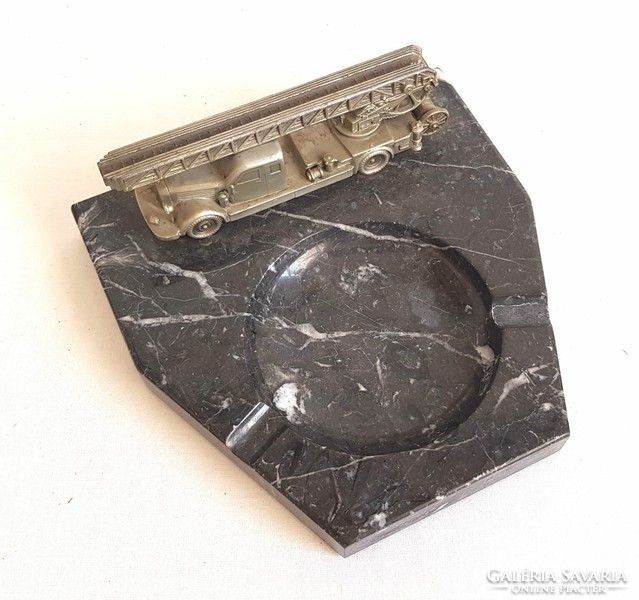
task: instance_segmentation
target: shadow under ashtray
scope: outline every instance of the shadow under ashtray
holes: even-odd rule
[[[284,254],[269,268],[256,289],[246,324],[247,364],[262,401],[277,410],[298,433],[318,444],[349,454],[367,455],[393,453],[423,447],[448,434],[475,411],[489,388],[500,359],[501,332],[491,319],[490,294],[480,275],[456,249],[406,226],[382,221],[323,231],[309,237]]]

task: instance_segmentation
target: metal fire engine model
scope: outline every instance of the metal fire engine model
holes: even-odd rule
[[[421,150],[423,136],[433,134],[447,122],[449,112],[431,102],[430,93],[438,83],[438,74],[426,64],[418,47],[410,46],[275,95],[109,152],[98,164],[105,183],[117,191],[134,191],[140,210],[154,235],[163,240],[173,240],[185,235],[195,238],[206,238],[216,233],[224,222],[237,220],[359,173],[369,175],[379,172],[396,153],[409,149]]]

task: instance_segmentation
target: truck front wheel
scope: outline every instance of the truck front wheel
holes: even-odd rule
[[[223,219],[221,216],[210,213],[198,216],[188,225],[186,232],[189,237],[197,239],[202,239],[210,237],[219,231],[223,223]]]

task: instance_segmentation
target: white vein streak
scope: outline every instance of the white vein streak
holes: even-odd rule
[[[458,246],[448,245],[442,246],[432,243],[420,241],[415,239],[405,238],[384,234],[378,234],[359,227],[342,223],[332,222],[303,215],[272,209],[268,212],[294,219],[303,220],[317,224],[335,228],[344,231],[379,241],[387,241],[395,243],[411,245],[424,248],[443,250],[453,249],[462,251],[477,255],[484,256],[498,260],[511,263],[516,263],[517,261],[511,259]]]
[[[434,334],[426,332],[410,332],[391,330],[361,330],[326,332],[320,332],[310,323],[304,323],[298,324],[286,322],[282,318],[276,317],[271,319],[277,324],[277,328],[295,330],[309,338],[300,349],[305,349],[309,344],[319,341],[329,341],[349,336],[369,336],[386,338],[415,339],[427,339],[456,355],[472,360],[484,366],[492,365],[494,361],[494,355],[489,359],[485,347],[476,346],[477,356],[458,350],[445,340]]]
[[[201,314],[172,315],[164,317],[138,318],[128,315],[119,318],[119,322],[131,323],[137,326],[152,327],[176,324],[187,324],[205,321],[213,321],[225,319],[251,316],[249,313],[232,313],[219,315]]]
[[[410,162],[420,164],[425,166],[445,168],[478,170],[483,169],[489,169],[504,173],[513,175],[514,173],[509,169],[487,164],[475,165],[448,164],[444,163],[432,163],[416,160],[418,159],[406,159],[406,162]]]
[[[542,365],[525,369],[517,376],[510,379],[505,382],[503,389],[495,405],[495,411],[505,399],[516,389],[522,386],[533,383],[531,376],[548,366],[546,363]]]

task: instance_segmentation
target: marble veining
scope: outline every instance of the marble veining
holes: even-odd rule
[[[568,423],[531,206],[527,194],[452,87],[442,83],[435,100],[449,109],[452,117],[445,131],[426,140],[422,152],[400,154],[379,174],[366,178],[357,176],[222,228],[210,241],[199,242],[185,238],[167,244],[156,240],[143,223],[131,194],[109,192],[73,206],[75,218],[137,368],[153,388],[341,554],[351,554],[557,450],[569,436]]]

